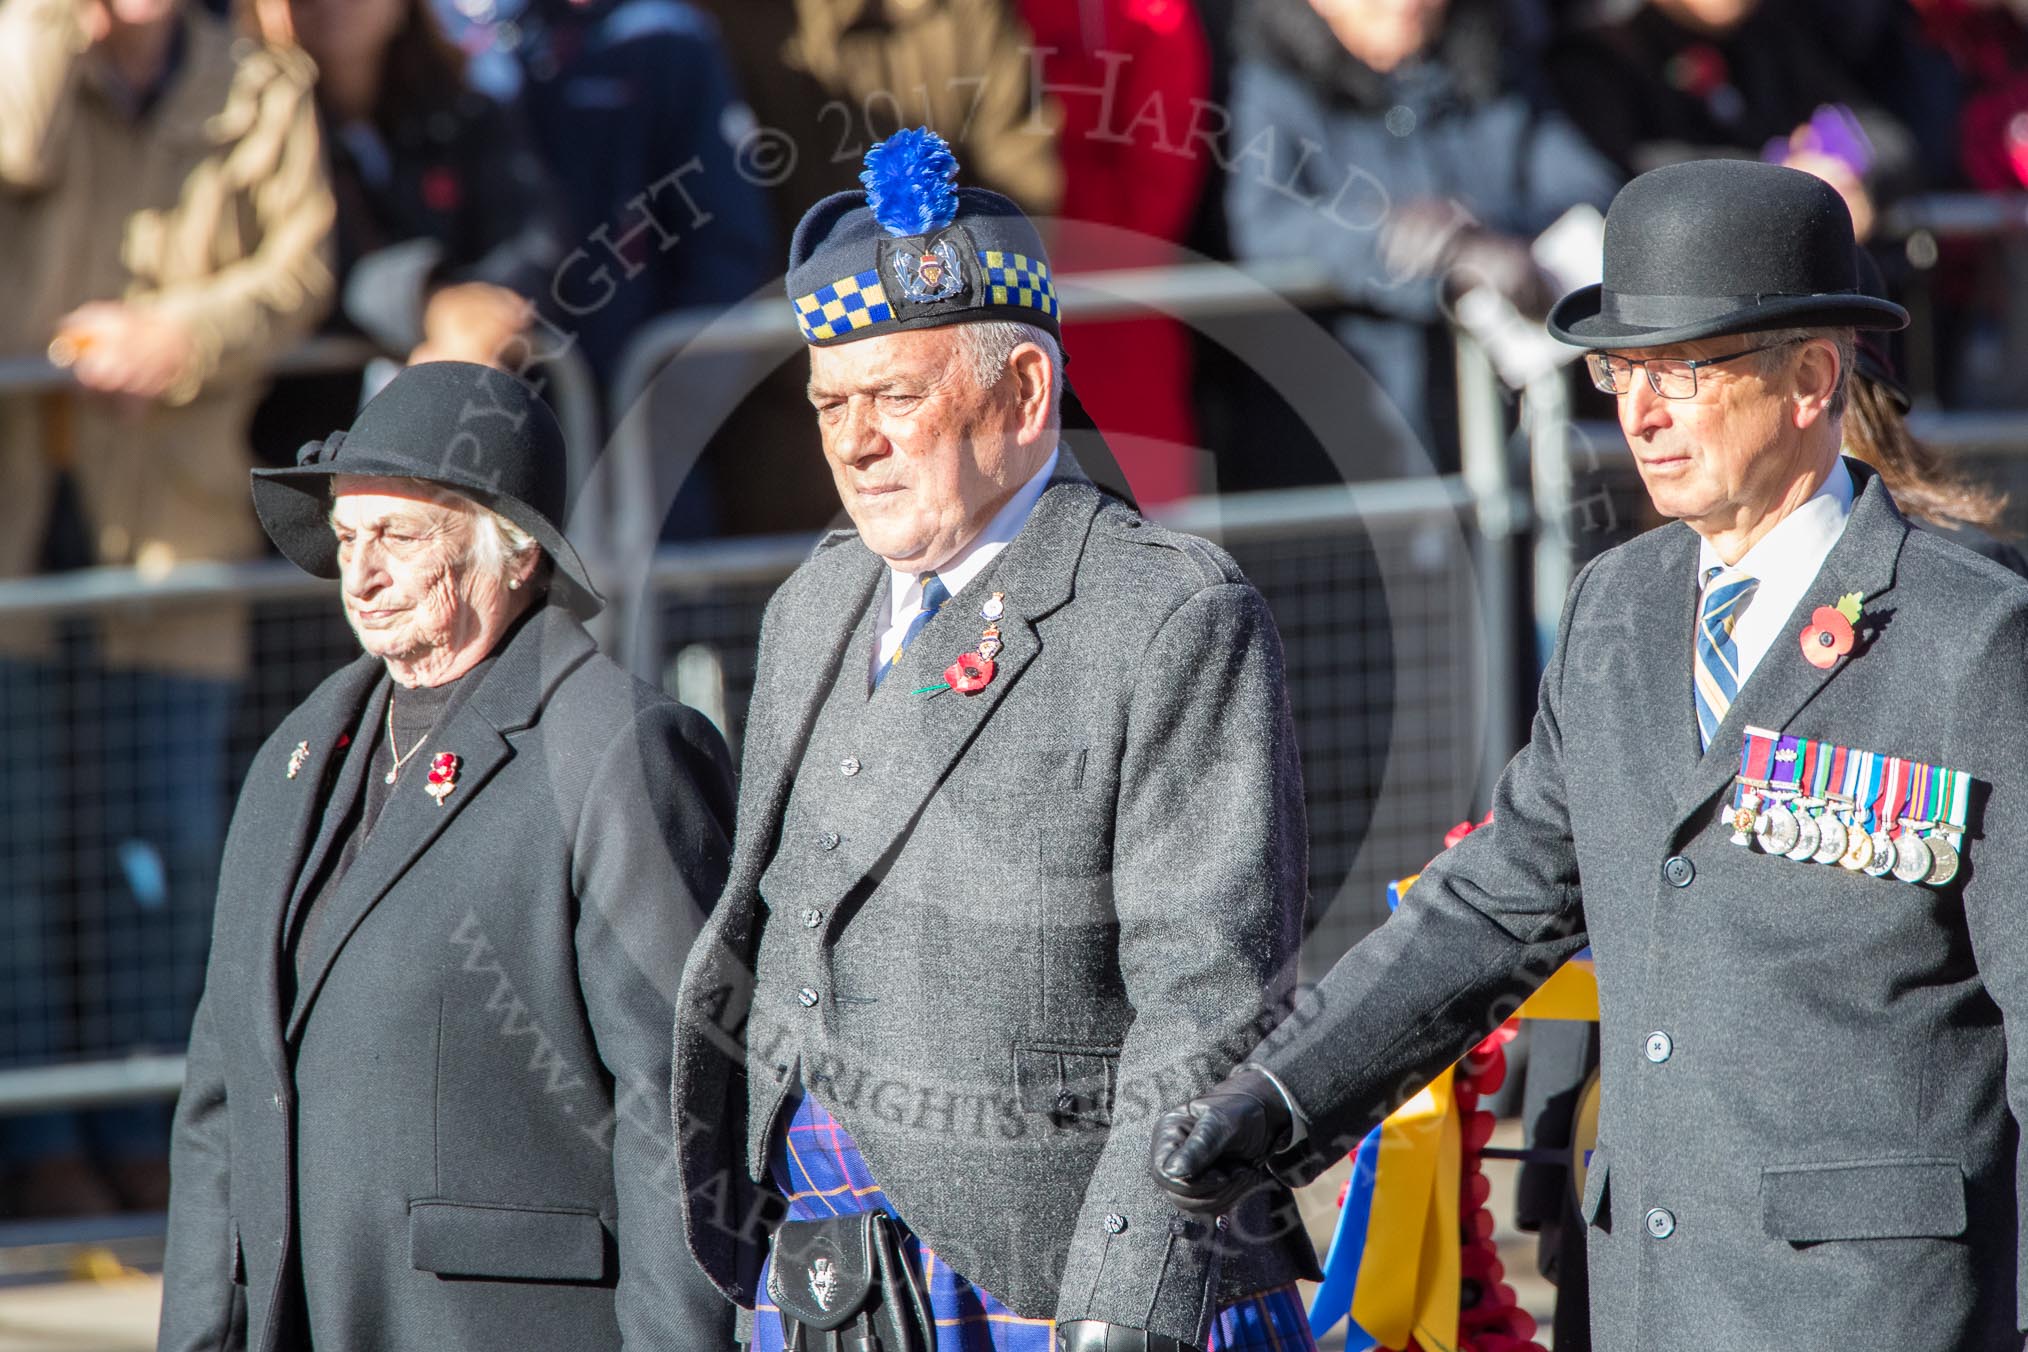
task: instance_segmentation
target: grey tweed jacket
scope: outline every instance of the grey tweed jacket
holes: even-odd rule
[[[1226,1070],[1274,1021],[1293,980],[1306,885],[1306,830],[1278,636],[1262,600],[1222,550],[1151,524],[1091,486],[1067,455],[1019,537],[912,642],[900,666],[847,722],[845,753],[809,748],[836,681],[862,700],[883,563],[849,531],[829,538],[771,601],[762,634],[730,881],[688,964],[678,1010],[675,1097],[688,1239],[726,1293],[751,1308],[769,1137],[785,1094],[800,1080],[845,1124],[900,1216],[949,1264],[1029,1318],[1100,1319],[1201,1343],[1217,1304],[1313,1272],[1315,1259],[1280,1198],[1218,1233],[1178,1212],[1150,1182],[1144,1152],[1156,1112]],[[993,682],[976,695],[917,693],[981,637],[981,600],[1005,593],[1004,647]],[[754,979],[763,947],[801,969]],[[814,801],[830,816],[815,830],[784,828],[807,819]]]
[[[431,735],[431,749],[463,758],[453,790],[438,804],[406,770],[310,942],[306,975],[291,1006],[282,1002],[285,917],[318,856],[337,846],[331,789],[349,735],[386,668],[363,656],[333,675],[285,720],[253,759],[226,844],[206,986],[191,1035],[186,1083],[177,1108],[160,1342],[162,1352],[321,1349],[694,1349],[729,1343],[735,1313],[698,1269],[670,1227],[667,1028],[682,958],[724,876],[733,796],[724,741],[701,716],[628,676],[564,610],[544,608],[513,631],[480,682]]]
[[[1587,942],[1595,949],[1601,1004],[1603,1110],[1586,1193],[1595,1345],[1607,1352],[1881,1348],[1933,1351],[2019,1347],[2019,1116],[2027,1106],[2028,904],[2028,583],[1928,532],[1911,531],[1872,470],[1848,460],[1859,490],[1847,528],[1777,642],[1745,683],[1706,755],[1699,752],[1690,691],[1698,538],[1672,524],[1599,557],[1573,583],[1529,742],[1497,787],[1493,823],[1437,858],[1386,925],[1344,958],[1319,988],[1320,1017],[1273,1039],[1265,1060],[1315,1122],[1310,1146],[1280,1167],[1304,1177],[1515,1007],[1519,997]],[[1978,779],[1959,879],[1941,890],[1740,848],[1720,819],[1748,725],[1965,770]],[[1813,609],[1854,591],[1865,597],[1858,645],[1827,671],[1807,663],[1798,642]]]

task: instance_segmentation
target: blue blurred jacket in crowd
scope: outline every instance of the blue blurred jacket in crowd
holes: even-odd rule
[[[740,150],[755,128],[711,18],[682,0],[502,0],[464,0],[456,11],[444,0],[446,22],[473,55],[472,79],[497,98],[517,100],[561,194],[572,235],[541,303],[546,314],[576,337],[601,380],[609,380],[627,339],[645,322],[670,310],[737,302],[777,275],[779,249],[761,189],[740,164]]]

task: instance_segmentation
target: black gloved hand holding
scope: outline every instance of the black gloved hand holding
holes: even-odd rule
[[[1268,1159],[1289,1144],[1293,1122],[1284,1095],[1264,1073],[1243,1065],[1210,1090],[1160,1117],[1151,1142],[1150,1168],[1156,1182],[1184,1208],[1212,1214],[1226,1211],[1257,1184]]]

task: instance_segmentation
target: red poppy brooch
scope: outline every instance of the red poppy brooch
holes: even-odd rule
[[[436,800],[440,807],[444,805],[446,799],[456,786],[457,773],[461,763],[458,755],[445,751],[437,754],[431,761],[425,791]]]
[[[1005,615],[1004,594],[996,592],[982,605],[980,615],[987,622],[976,650],[963,654],[943,672],[943,683],[920,688],[912,693],[933,695],[951,691],[970,696],[986,688],[996,675],[995,659],[1003,647],[998,621]]]
[[[1801,649],[1806,659],[1818,669],[1827,669],[1852,651],[1855,641],[1855,625],[1861,616],[1863,598],[1860,593],[1851,593],[1840,598],[1834,606],[1817,606],[1800,636]]]

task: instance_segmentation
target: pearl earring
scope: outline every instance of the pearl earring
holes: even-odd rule
[[[520,579],[510,579],[507,583],[509,590],[519,590],[522,584]]]

